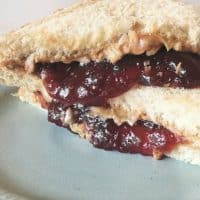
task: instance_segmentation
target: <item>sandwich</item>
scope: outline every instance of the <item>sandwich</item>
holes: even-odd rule
[[[19,29],[6,34],[0,37],[0,83],[9,86],[17,86],[19,89],[16,95],[22,100],[48,111],[48,120],[55,124],[66,128],[86,139],[95,147],[107,150],[113,150],[125,153],[139,153],[145,155],[152,156],[157,159],[167,156],[190,163],[200,165],[200,46],[200,8],[177,0],[84,0],[67,8],[62,9],[45,18],[26,25]]]

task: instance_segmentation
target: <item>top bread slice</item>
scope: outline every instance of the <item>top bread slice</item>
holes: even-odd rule
[[[0,38],[0,67],[6,67],[13,68],[26,66],[30,72],[32,71],[34,64],[40,62],[70,62],[73,60],[79,60],[85,62],[92,60],[97,60],[107,59],[114,62],[122,57],[123,55],[128,53],[139,54],[145,51],[150,54],[154,53],[162,44],[168,49],[172,48],[178,51],[188,51],[196,53],[200,53],[200,10],[197,6],[186,4],[180,1],[174,0],[155,0],[157,1],[148,0],[86,0],[65,9],[59,10],[50,16],[43,19],[27,25],[18,30],[8,33]]]

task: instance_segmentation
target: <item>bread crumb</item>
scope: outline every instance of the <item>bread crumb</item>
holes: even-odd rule
[[[162,158],[164,155],[162,151],[161,153],[161,151],[157,149],[153,149],[153,158],[157,160],[163,159]]]

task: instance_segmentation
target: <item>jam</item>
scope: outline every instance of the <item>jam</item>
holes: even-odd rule
[[[165,128],[157,125],[152,122],[139,120],[132,127],[126,123],[121,124],[123,125],[117,126],[114,121],[110,119],[105,121],[97,118],[86,122],[89,131],[91,135],[91,139],[90,142],[96,147],[101,148],[107,150],[116,150],[120,152],[127,153],[140,153],[144,155],[153,155],[153,150],[158,150],[162,153],[170,152],[179,142],[175,135],[171,132]]]
[[[69,108],[72,112],[72,117],[74,122],[84,124],[91,137],[90,141],[95,147],[110,150],[116,150],[121,152],[136,153],[140,153],[146,155],[153,155],[155,150],[162,153],[171,151],[175,146],[181,142],[174,134],[167,129],[152,122],[148,121],[139,120],[132,126],[126,123],[121,124],[120,126],[116,125],[112,119],[103,119],[99,117],[90,116],[89,106],[109,106],[106,101],[110,98],[118,96],[127,91],[136,84],[148,86],[192,88],[200,87],[200,56],[194,54],[171,51],[168,52],[162,48],[158,53],[152,56],[142,55],[126,55],[121,60],[114,64],[107,61],[97,62],[91,62],[86,64],[82,64],[77,62],[73,62],[69,64],[59,63],[53,63],[49,64],[43,63],[38,63],[36,67],[36,72],[42,79],[48,93],[52,97],[53,101],[48,106],[48,120],[60,126],[67,127],[67,122],[65,124],[66,112]]]
[[[48,92],[51,97],[64,103],[69,106],[75,103],[80,103],[86,105],[102,105],[106,104],[108,98],[116,97],[127,91],[136,84],[149,86],[194,88],[200,86],[200,56],[192,54],[173,51],[168,52],[163,49],[153,56],[139,55],[129,55],[125,56],[115,64],[113,64],[107,61],[103,61],[98,63],[94,62],[91,62],[87,64],[81,64],[77,62],[73,62],[69,64],[60,63],[44,64],[37,64],[36,68],[39,75],[42,79]]]
[[[144,155],[153,155],[155,150],[161,153],[170,152],[181,140],[176,138],[174,134],[165,128],[161,126],[154,124],[153,122],[140,120],[138,121],[132,126],[126,123],[121,124],[120,126],[116,125],[112,119],[105,120],[99,117],[95,117],[91,116],[89,112],[89,108],[84,106],[80,104],[77,104],[70,107],[73,112],[73,119],[75,123],[80,123],[85,125],[85,127],[90,135],[90,141],[95,147],[107,150],[116,150],[120,152],[127,153],[140,153]],[[60,126],[64,126],[63,124],[64,118],[64,114],[66,110],[66,106],[60,103],[53,102],[55,103],[50,106],[49,121],[53,122]]]

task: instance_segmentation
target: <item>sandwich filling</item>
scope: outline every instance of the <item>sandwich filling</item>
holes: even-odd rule
[[[49,112],[48,117],[50,121],[64,127],[68,128],[71,122],[83,125],[89,134],[90,141],[94,146],[108,150],[117,150],[121,152],[137,153],[141,153],[145,155],[156,155],[158,159],[160,155],[169,152],[179,144],[186,141],[176,134],[162,126],[144,119],[138,119],[132,124],[126,121],[117,123],[111,117],[106,119],[99,115],[92,112],[93,107],[108,110],[111,106],[111,99],[115,99],[136,87],[136,88],[141,86],[150,87],[181,88],[192,89],[200,87],[200,56],[189,53],[177,52],[172,50],[167,52],[165,49],[160,49],[156,54],[151,56],[144,55],[127,55],[114,64],[107,61],[98,62],[90,62],[86,64],[75,62],[69,64],[59,63],[38,63],[36,66],[36,72],[41,78],[48,93],[52,100],[47,106]]]

